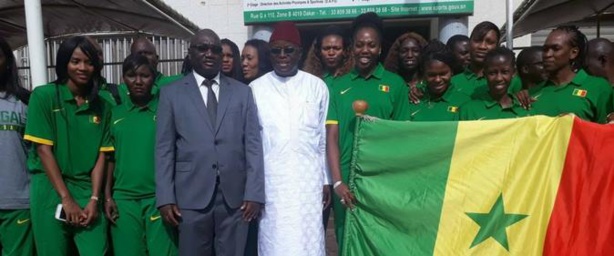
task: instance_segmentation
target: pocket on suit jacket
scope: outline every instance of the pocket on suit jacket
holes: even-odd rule
[[[192,171],[192,163],[190,162],[176,162],[175,165],[175,171],[178,172],[187,172]]]

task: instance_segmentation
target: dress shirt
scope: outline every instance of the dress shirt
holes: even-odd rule
[[[207,107],[208,88],[202,83],[207,79],[203,77],[194,71],[193,70],[193,74],[195,78],[197,83],[203,100]],[[220,82],[220,73],[219,73],[213,78],[214,84],[212,85],[212,89],[215,94],[216,98],[219,103]]]

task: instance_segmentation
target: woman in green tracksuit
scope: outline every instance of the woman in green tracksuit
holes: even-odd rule
[[[333,207],[335,222],[335,231],[338,243],[341,249],[344,235],[346,207],[352,209],[356,201],[347,185],[349,178],[351,154],[353,147],[354,128],[356,117],[351,105],[357,100],[367,101],[369,107],[365,114],[383,119],[396,120],[409,120],[409,111],[408,90],[403,79],[398,75],[386,70],[379,61],[382,45],[382,20],[374,13],[370,12],[358,16],[353,24],[353,39],[352,50],[355,61],[355,67],[351,72],[336,79],[330,89],[330,100],[326,124],[327,134],[327,156],[333,182],[334,193]]]
[[[102,66],[95,48],[85,37],[75,36],[64,41],[60,46],[57,54],[56,67],[57,80],[49,84],[37,87],[32,93],[29,106],[27,124],[24,138],[36,144],[28,159],[28,166],[32,172],[31,185],[31,217],[37,253],[42,256],[48,255],[59,256],[72,254],[71,248],[77,248],[79,255],[104,255],[107,247],[107,230],[105,218],[100,218],[101,209],[98,202],[104,173],[104,152],[111,149],[108,131],[110,116],[110,105],[97,96],[101,80],[99,74]],[[66,222],[54,219],[56,208],[60,203],[66,215]]]
[[[423,96],[418,104],[410,104],[409,107],[412,121],[453,121],[458,120],[458,114],[461,105],[470,100],[469,96],[456,91],[453,84],[451,83],[451,79],[456,62],[455,56],[440,41],[431,41],[423,50],[420,60],[420,68],[422,71],[422,76],[426,84]]]
[[[166,256],[177,255],[176,231],[169,226],[165,225],[155,204],[155,181],[154,162],[156,115],[158,96],[152,94],[156,73],[155,69],[144,56],[132,54],[125,59],[123,65],[123,79],[129,92],[129,99],[122,104],[113,108],[112,113],[110,132],[115,154],[115,169],[107,175],[107,180],[105,190],[105,212],[111,223],[111,236],[113,244],[113,251],[115,256],[138,256],[155,255]]]

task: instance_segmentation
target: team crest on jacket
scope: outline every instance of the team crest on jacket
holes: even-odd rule
[[[96,115],[92,115],[90,119],[90,122],[95,124],[99,124],[101,120],[100,121],[100,117]]]
[[[385,85],[381,84],[380,83],[379,88],[380,91],[388,93],[390,89],[388,85]]]
[[[586,90],[578,89],[574,89],[573,93],[571,93],[575,96],[582,97],[582,98],[586,97],[587,93],[587,91]]]

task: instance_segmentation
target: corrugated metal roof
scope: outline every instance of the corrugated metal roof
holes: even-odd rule
[[[614,24],[614,15],[610,15],[614,12],[614,1],[610,0],[525,0],[514,13],[514,21],[513,36],[518,37],[541,30],[565,24],[588,25],[587,23],[595,23],[590,25],[596,25],[596,22],[595,15],[600,14],[602,25],[610,25]],[[503,33],[506,30],[502,29]]]
[[[544,43],[548,35],[551,31],[551,29],[546,29],[538,31],[531,34],[531,46],[542,46]],[[605,26],[600,28],[600,37],[605,38],[609,40],[614,41],[614,26]],[[597,37],[597,28],[593,26],[591,27],[580,27],[579,29],[586,35],[588,40],[590,40]]]
[[[160,0],[41,0],[45,38],[76,34],[127,32],[139,32],[179,38],[187,38],[200,28]],[[27,44],[24,4],[24,0],[2,0],[0,4],[0,34],[5,37],[14,49]]]

